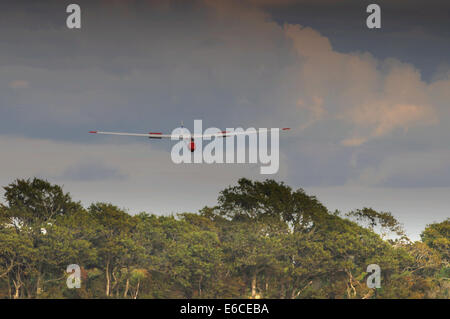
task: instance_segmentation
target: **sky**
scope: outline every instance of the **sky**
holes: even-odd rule
[[[377,1],[381,8],[382,29],[368,29],[366,7],[371,1],[341,0],[150,1],[126,0],[19,1],[5,0],[0,3],[0,185],[7,185],[17,178],[40,177],[61,185],[76,199],[87,205],[94,201],[109,201],[134,213],[142,211],[158,214],[196,211],[206,205],[214,205],[220,190],[236,183],[240,177],[262,180],[269,177],[316,196],[333,212],[336,208],[344,213],[364,206],[391,212],[403,223],[410,237],[417,240],[425,225],[450,217],[450,3],[446,1]],[[202,119],[204,127],[292,127],[291,131],[280,138],[280,168],[277,174],[268,176],[259,174],[259,164],[173,164],[170,157],[172,142],[132,137],[88,135],[89,130],[169,133],[182,122],[191,130],[195,119]],[[66,8],[72,2],[81,6],[82,28],[78,30],[66,28]]]

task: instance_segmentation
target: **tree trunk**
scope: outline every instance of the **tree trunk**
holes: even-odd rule
[[[15,287],[14,299],[18,299],[20,295],[20,291],[21,283],[19,282],[15,282],[17,281],[13,280],[13,283]]]
[[[297,291],[296,290],[294,287],[292,291],[291,299],[296,299],[303,291],[305,289],[309,286],[312,285],[313,281],[312,280],[310,281],[302,288]]]
[[[283,283],[280,290],[280,299],[285,299],[286,293],[286,284]]]
[[[135,294],[133,299],[137,299],[138,294],[139,292],[140,284],[140,280],[138,280],[138,281]]]
[[[268,294],[269,284],[267,279],[266,278],[265,285],[265,298]]]
[[[126,283],[125,289],[123,297],[126,298],[128,293],[129,287],[129,278],[127,278]]]
[[[15,287],[15,293],[13,298],[16,299],[18,299],[20,296],[20,289],[22,286],[22,282],[20,276],[20,271],[18,268],[16,275],[16,280],[13,279],[13,283]]]
[[[115,274],[114,267],[111,272],[113,279],[113,283],[111,289],[110,295],[114,295],[113,294],[115,290],[116,296],[116,298],[118,298],[120,294],[119,291],[119,282]]]
[[[257,280],[256,271],[253,275],[251,285],[251,298],[254,299],[256,298],[256,286]]]
[[[41,291],[41,277],[40,273],[38,273],[36,287],[36,298],[38,298],[41,293],[42,289]]]
[[[110,282],[109,265],[109,260],[106,265],[106,293],[105,291],[107,298],[110,294]]]
[[[8,278],[7,282],[8,286],[9,299],[12,299],[12,291],[9,278]]]
[[[11,271],[14,266],[13,260],[12,262],[11,260],[11,265],[8,267],[4,273],[0,275],[0,278],[7,276],[10,271]]]
[[[201,274],[198,284],[199,297],[201,297],[202,293],[201,284],[203,277]]]
[[[349,299],[350,299],[355,296],[357,295],[356,289],[353,284],[353,277],[350,271],[348,270],[346,270],[347,274],[349,277],[347,284],[347,294]],[[352,295],[353,293],[353,296]]]

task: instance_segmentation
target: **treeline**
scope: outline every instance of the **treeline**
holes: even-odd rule
[[[330,212],[315,197],[272,180],[261,182],[240,179],[237,185],[221,191],[216,207],[206,207],[198,213],[183,213],[176,216],[160,216],[144,213],[132,215],[109,203],[96,203],[87,208],[76,202],[58,186],[39,179],[16,181],[5,187],[4,203],[0,207],[0,298],[449,298],[450,256],[450,219],[427,226],[418,242],[411,242],[391,214],[364,208],[341,216],[339,212]],[[381,289],[371,289],[366,286],[368,264],[378,264],[381,268]],[[68,276],[66,269],[69,264],[78,264],[81,268],[81,289],[69,289],[66,284]]]

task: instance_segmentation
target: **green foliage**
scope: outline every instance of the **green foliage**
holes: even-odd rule
[[[421,234],[422,241],[432,248],[439,252],[441,257],[448,267],[450,264],[450,218],[440,223],[435,223],[427,226],[425,230]]]
[[[5,298],[286,298],[449,298],[449,264],[450,220],[428,225],[422,234],[422,241],[413,243],[407,239],[401,225],[390,213],[364,208],[346,214],[351,220],[340,217],[338,213],[331,213],[315,197],[272,180],[260,181],[240,179],[236,185],[227,188],[220,193],[217,206],[204,208],[198,214],[184,213],[173,216],[159,216],[143,213],[132,215],[110,203],[96,203],[85,209],[58,186],[39,179],[16,181],[5,188],[5,202],[0,205],[0,297]],[[366,284],[368,264],[378,264],[382,271],[382,289],[369,289]],[[66,267],[70,264],[80,264],[82,285],[81,289],[68,289]],[[389,239],[386,235],[394,235],[396,239]]]

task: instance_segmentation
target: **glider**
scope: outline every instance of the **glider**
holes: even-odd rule
[[[90,131],[89,133],[93,134],[112,135],[125,136],[129,136],[146,137],[152,139],[161,139],[166,138],[174,140],[177,139],[189,139],[188,149],[192,152],[194,152],[196,146],[195,145],[194,139],[198,138],[205,139],[210,139],[213,137],[227,137],[231,136],[244,135],[255,134],[261,132],[266,132],[274,130],[278,130],[285,131],[290,130],[290,128],[272,129],[261,128],[259,129],[248,130],[230,131],[222,131],[217,133],[211,134],[193,134],[189,133],[175,134],[164,134],[160,132],[140,133],[115,132],[97,131]]]

